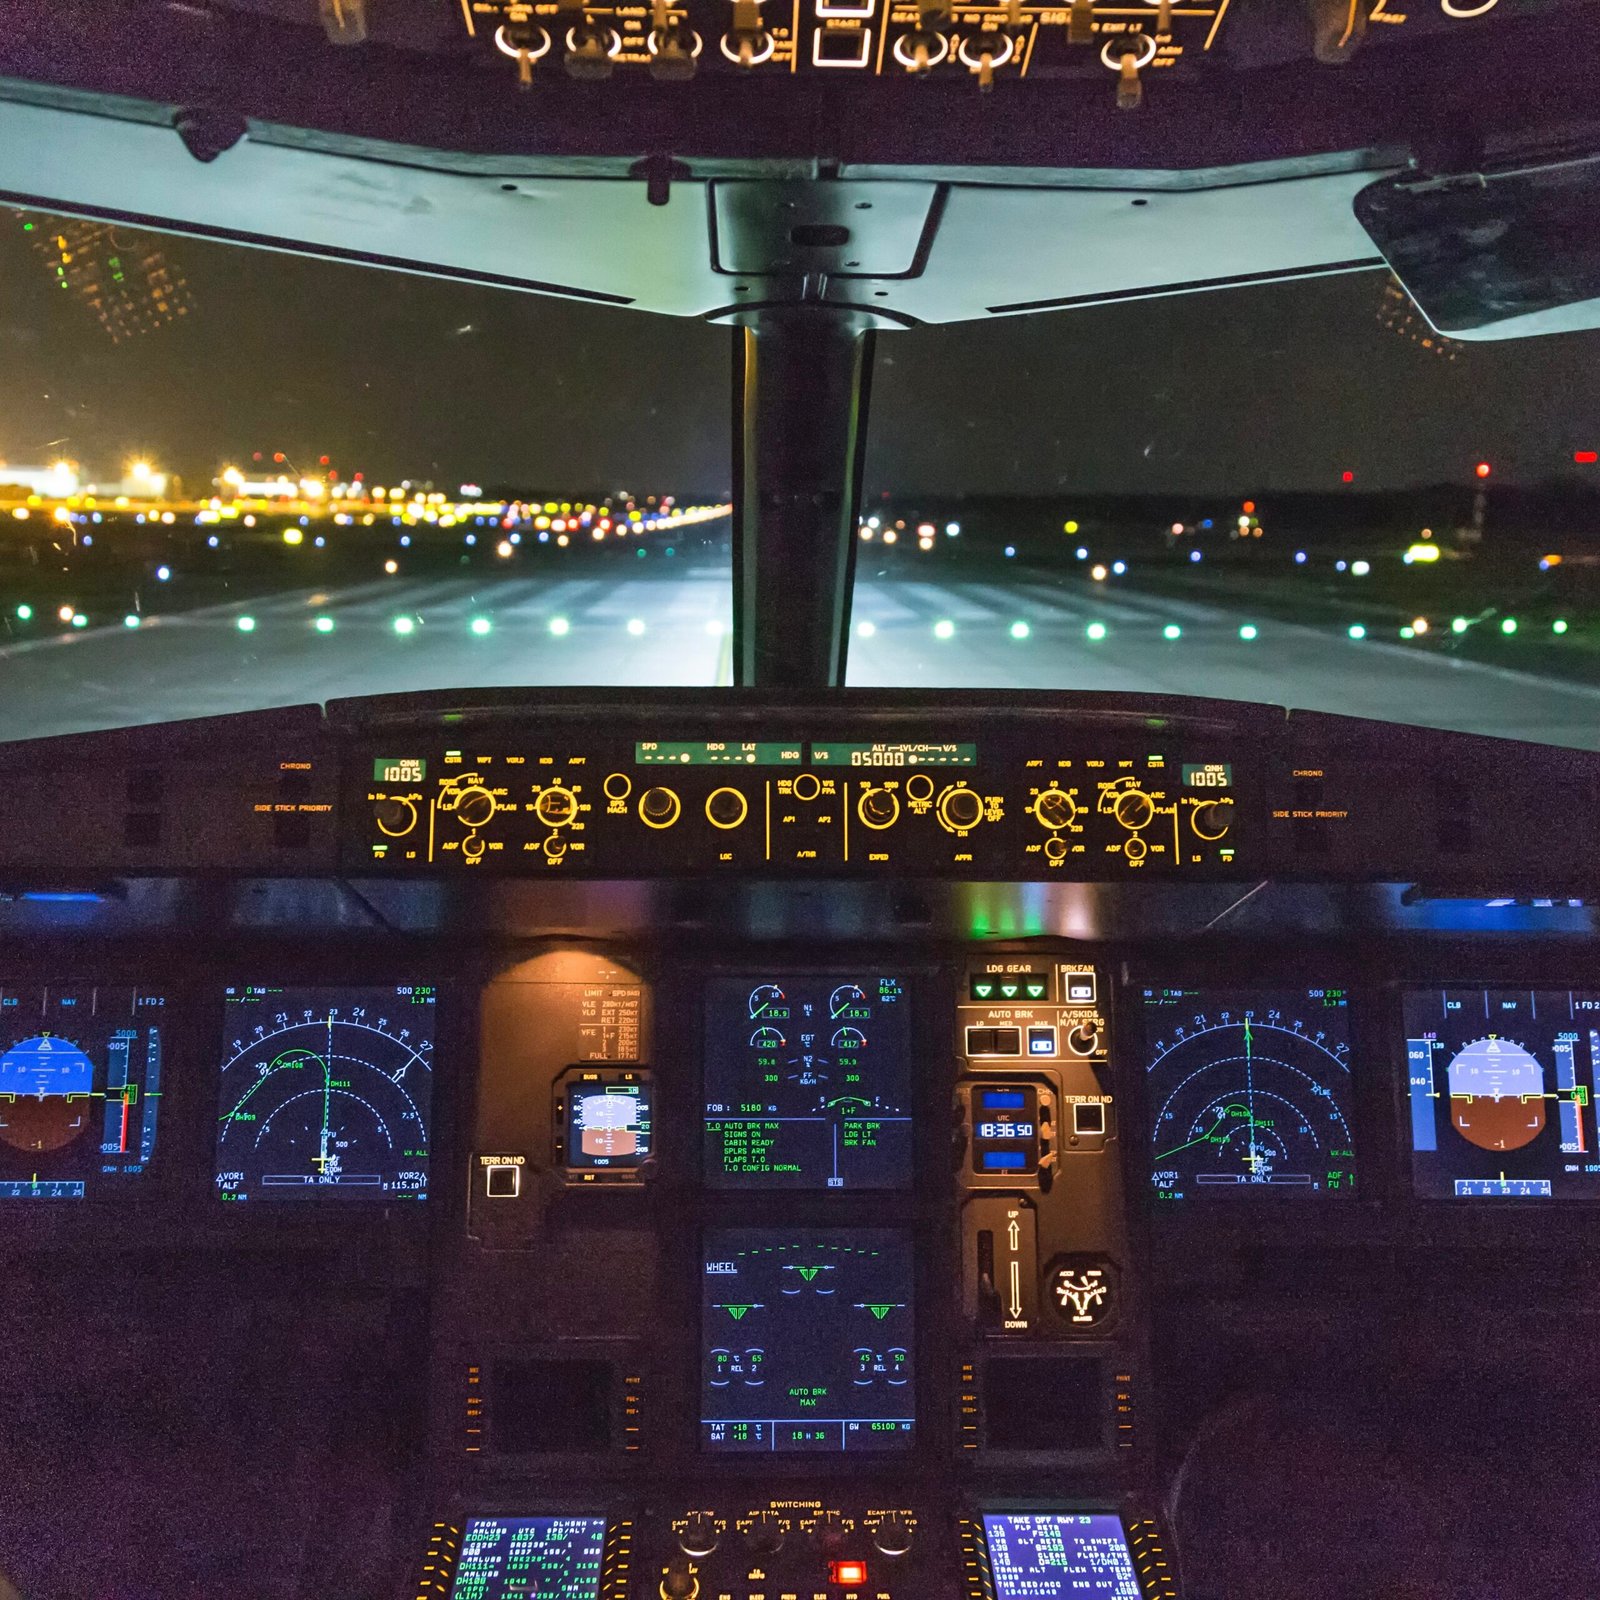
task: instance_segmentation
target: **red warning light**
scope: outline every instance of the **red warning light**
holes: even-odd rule
[[[1341,474],[1342,481],[1347,484],[1353,483],[1355,475],[1352,470],[1346,469]]]
[[[1247,514],[1254,514],[1256,510],[1256,503],[1252,500],[1245,500],[1242,505],[1243,512]]]
[[[1481,479],[1485,479],[1491,474],[1491,468],[1489,463],[1484,461],[1479,461],[1474,469],[1477,477]]]
[[[325,467],[330,465],[330,457],[327,455],[321,455],[319,458],[319,464]]]
[[[275,464],[283,464],[286,459],[285,454],[281,452],[275,452],[273,458]]]
[[[830,1561],[830,1582],[836,1585],[853,1586],[865,1585],[868,1581],[867,1564],[863,1561],[851,1560]]]
[[[1580,450],[1574,452],[1574,461],[1579,464],[1595,464],[1600,458],[1600,454],[1593,450]]]

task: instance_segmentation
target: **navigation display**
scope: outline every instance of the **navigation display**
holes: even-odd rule
[[[983,1521],[995,1600],[1140,1600],[1141,1589],[1120,1517],[1109,1513],[984,1513]]]
[[[483,1517],[468,1519],[450,1600],[598,1600],[606,1530],[605,1518],[580,1516],[520,1518]]]
[[[431,986],[304,988],[239,985],[225,990],[216,1147],[216,1185],[225,1201],[391,1201],[427,1198],[436,990]]]
[[[882,975],[846,974],[717,979],[708,985],[706,1004],[704,1153],[709,1188],[890,1189],[909,1187],[912,1177],[910,1024],[908,1003],[900,979]]]
[[[1305,989],[1216,989],[1144,988],[1140,997],[1155,1198],[1170,1203],[1237,1198],[1352,1197],[1356,1181],[1347,991],[1319,986]]]
[[[1452,987],[1405,990],[1403,997],[1414,1192],[1421,1197],[1451,1199],[1600,1199],[1600,1175],[1595,1100],[1600,1061],[1600,991]]]
[[[160,993],[131,987],[95,986],[16,986],[0,983],[0,1200],[77,1200],[115,1197],[147,1170],[154,1153],[162,1094],[162,1029],[167,1003]]]
[[[896,1230],[742,1230],[711,1230],[706,1234],[702,1291],[703,1358],[701,1442],[708,1453],[908,1451],[914,1436],[913,1266],[909,1234]]]

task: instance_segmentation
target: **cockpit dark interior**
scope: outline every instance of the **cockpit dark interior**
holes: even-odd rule
[[[1489,341],[1594,325],[1595,23],[1593,0],[969,3],[965,0],[11,0],[0,20],[0,202],[727,325],[734,350],[731,687],[455,688],[344,699],[0,743],[0,1594],[44,1600],[1569,1600],[1600,1593],[1594,1507],[1600,1230],[1600,754],[1198,695],[845,687],[873,362],[908,328],[1183,293],[1222,316],[1226,288],[1388,264],[1452,338]],[[1521,248],[1530,185],[1572,247],[1559,273]]]

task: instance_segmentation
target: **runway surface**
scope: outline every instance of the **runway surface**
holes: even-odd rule
[[[151,620],[140,627],[87,628],[0,647],[0,738],[10,739],[376,693],[498,685],[708,685],[731,682],[730,600],[726,567],[658,565],[647,576],[617,567],[572,575],[380,581],[316,594],[300,591]],[[1328,629],[1262,620],[1217,606],[1070,579],[1050,581],[1019,571],[1015,584],[941,578],[862,578],[855,597],[849,681],[871,687],[1056,688],[1216,696],[1600,749],[1600,688],[1549,680]],[[1238,635],[1246,621],[1259,628],[1253,641]],[[1104,624],[1104,638],[1089,637],[1091,623]],[[396,618],[410,618],[410,632],[396,632]]]

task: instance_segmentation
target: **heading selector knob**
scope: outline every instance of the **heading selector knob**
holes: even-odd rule
[[[909,1552],[913,1542],[912,1528],[906,1518],[900,1512],[888,1512],[880,1520],[873,1534],[875,1547],[885,1556],[901,1556]]]
[[[1130,830],[1137,830],[1147,826],[1154,816],[1155,808],[1153,799],[1141,790],[1131,789],[1119,795],[1114,805],[1114,816],[1121,825]]]
[[[495,816],[497,805],[495,798],[487,789],[480,786],[473,786],[460,791],[457,798],[456,813],[460,821],[470,827],[477,828],[486,824]]]
[[[687,1556],[698,1560],[710,1555],[718,1548],[719,1537],[714,1519],[704,1512],[694,1512],[689,1515],[679,1536],[680,1547]]]
[[[981,822],[983,814],[983,800],[976,791],[965,788],[952,787],[946,789],[940,798],[937,809],[940,820],[952,829],[967,829]]]
[[[641,820],[648,826],[658,829],[670,827],[679,817],[681,806],[677,793],[663,786],[655,786],[646,790],[640,799],[639,808]]]
[[[1234,802],[1225,798],[1205,802],[1193,809],[1190,820],[1193,830],[1201,839],[1214,840],[1222,838],[1231,826],[1234,810]]]
[[[1069,826],[1076,817],[1077,807],[1073,797],[1055,786],[1041,792],[1034,801],[1033,810],[1037,820],[1046,828],[1057,829]]]
[[[749,808],[747,800],[741,791],[732,787],[724,786],[716,789],[708,796],[705,809],[708,820],[715,826],[725,830],[737,827],[747,818]]]

